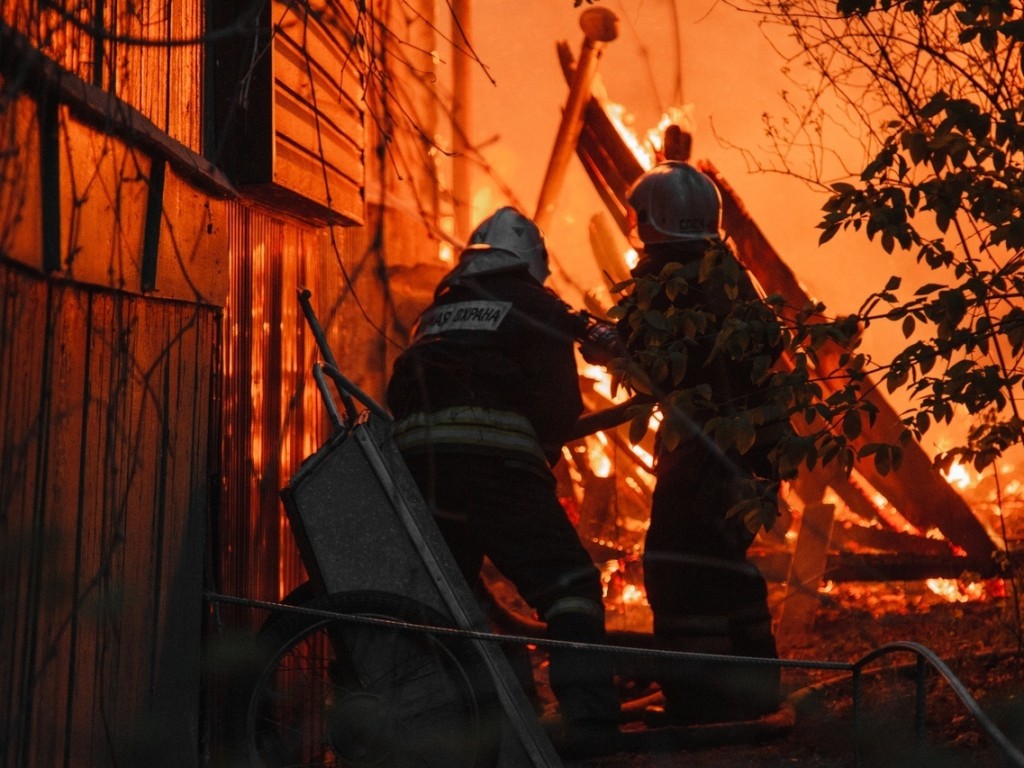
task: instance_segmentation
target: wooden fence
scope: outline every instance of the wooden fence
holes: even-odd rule
[[[102,765],[193,765],[197,760],[204,537],[210,475],[211,410],[214,400],[219,315],[215,309],[185,302],[158,300],[41,277],[25,269],[0,261],[0,465],[0,690],[4,736],[0,764],[13,766]]]

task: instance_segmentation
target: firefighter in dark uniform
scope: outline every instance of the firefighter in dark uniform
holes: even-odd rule
[[[601,644],[605,638],[605,617],[599,573],[558,501],[552,468],[583,409],[574,354],[574,340],[581,330],[580,317],[543,285],[548,274],[546,246],[539,228],[515,209],[505,206],[477,226],[457,265],[436,288],[434,303],[418,318],[412,345],[396,360],[386,399],[395,419],[393,437],[429,505],[463,575],[472,586],[478,584],[485,555],[545,622],[549,639]],[[573,748],[612,748],[619,718],[619,701],[613,685],[611,660],[605,653],[554,649],[550,651],[550,682]]]
[[[719,234],[721,207],[719,190],[708,176],[686,162],[664,161],[642,176],[629,191],[634,245],[642,252],[633,277],[673,274],[674,287],[648,307],[634,297],[623,297],[620,330],[634,360],[642,360],[643,339],[634,333],[640,313],[653,309],[699,317],[686,340],[687,365],[681,380],[654,393],[681,440],[669,451],[661,434],[650,521],[643,560],[646,593],[654,615],[654,634],[663,647],[696,653],[777,658],[764,577],[745,557],[767,504],[769,517],[777,501],[778,477],[769,453],[789,432],[789,422],[772,403],[766,377],[758,373],[753,358],[759,354],[777,358],[782,348],[778,342],[745,358],[716,347],[716,337],[729,315],[741,306],[774,323],[774,317]],[[689,662],[664,669],[659,681],[666,698],[665,713],[673,723],[741,720],[761,716],[778,708],[778,668],[770,665],[748,666]],[[747,451],[717,449],[703,429],[709,419],[745,413],[758,413],[756,439]],[[689,408],[665,406],[666,395],[686,388],[693,392]],[[745,493],[750,494],[759,514],[740,514]]]

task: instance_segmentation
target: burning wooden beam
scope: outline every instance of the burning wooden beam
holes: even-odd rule
[[[581,114],[590,97],[592,84],[604,47],[618,36],[618,19],[612,11],[602,7],[587,9],[581,16],[580,23],[584,33],[584,41],[579,63],[569,80],[570,90],[542,186],[534,219],[541,229],[545,228],[555,207],[564,178],[565,170],[576,146],[582,125]]]

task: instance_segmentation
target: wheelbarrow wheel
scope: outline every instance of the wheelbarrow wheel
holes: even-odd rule
[[[285,612],[271,619],[260,633],[261,645],[268,649],[268,658],[254,685],[246,717],[246,733],[251,765],[278,768],[285,766],[373,766],[389,768],[443,765],[455,768],[482,768],[495,765],[497,746],[497,703],[490,677],[478,652],[468,640],[401,627],[406,623],[447,626],[452,623],[428,607],[398,595],[372,592],[335,594],[309,603],[305,606],[345,615],[344,619]],[[385,619],[396,624],[375,624],[365,620]]]

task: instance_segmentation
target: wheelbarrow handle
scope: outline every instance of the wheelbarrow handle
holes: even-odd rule
[[[322,358],[329,367],[335,371],[339,371],[337,362],[329,345],[324,331],[314,311],[310,300],[311,292],[307,289],[303,288],[298,290],[298,299],[307,322],[312,331]],[[350,394],[352,390],[343,386],[336,377],[331,376],[345,409],[349,421],[353,421],[358,416],[358,412]],[[333,404],[333,399],[322,387],[321,391],[326,402]],[[331,419],[335,418],[336,410]]]
[[[392,422],[392,417],[385,408],[378,403],[369,395],[330,364],[318,361],[314,364],[313,371],[315,378],[327,405],[332,421],[339,428],[343,427],[342,420],[335,404],[326,389],[326,381],[325,376],[331,378],[338,390],[354,397],[361,403],[375,416],[388,422]],[[350,411],[346,405],[349,416],[353,417],[354,408]]]

